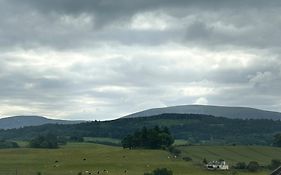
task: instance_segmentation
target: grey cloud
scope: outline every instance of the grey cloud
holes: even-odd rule
[[[1,2],[1,28],[0,33],[1,39],[0,43],[1,47],[17,46],[31,48],[44,46],[59,49],[70,49],[80,47],[93,47],[96,43],[112,41],[127,45],[133,44],[150,45],[157,45],[169,42],[183,42],[191,46],[202,45],[208,48],[218,46],[226,46],[262,48],[269,48],[280,47],[280,43],[278,39],[281,34],[279,30],[280,22],[277,14],[280,9],[281,5],[279,1],[272,1],[268,2],[260,1],[195,1],[191,0],[187,1],[180,0],[174,1],[170,1],[166,0],[162,1],[122,0],[117,2],[112,0],[101,1],[81,0],[83,1],[67,0],[54,0],[50,1],[42,0],[3,0]],[[149,11],[157,11],[157,10],[180,19],[182,18],[182,23],[175,24],[174,28],[163,31],[135,31],[125,27],[133,15]],[[89,17],[87,26],[76,26],[64,24],[59,19],[65,15],[75,19],[84,15]],[[188,16],[193,16],[197,20],[189,24],[188,19],[183,19]],[[111,28],[107,28],[110,24],[122,29]]]
[[[281,80],[280,33],[281,22],[279,16],[281,1],[246,0],[242,1],[224,0],[174,0],[157,0],[151,1],[143,0],[19,0],[0,0],[0,90],[1,104],[24,107],[29,111],[34,110],[38,112],[55,111],[49,115],[55,115],[61,111],[65,112],[61,117],[88,116],[85,118],[113,118],[123,114],[153,107],[161,107],[167,105],[188,104],[193,103],[200,98],[207,99],[210,104],[225,105],[243,105],[275,110],[281,110],[280,94]],[[244,55],[231,52],[246,53],[257,57],[244,65],[237,66],[221,65],[217,68],[208,67],[209,61],[199,52],[193,56],[200,60],[196,68],[191,67],[196,63],[196,59],[187,58],[184,48],[189,52],[191,48],[212,54],[217,53],[226,56],[226,51],[243,59]],[[21,55],[17,55],[18,50],[22,50],[26,57],[35,57],[48,61],[49,57],[39,58],[46,52],[67,53],[71,60],[74,53],[85,54],[90,58],[84,63],[83,57],[68,67],[63,68],[47,66],[43,63],[38,66],[31,65],[33,59],[23,59]],[[156,13],[155,18],[162,18],[168,27],[161,30],[153,23],[145,30],[130,27],[134,15],[146,15],[146,13]],[[184,94],[181,89],[195,85],[206,88],[214,89],[214,93],[202,93],[202,95]],[[174,45],[181,46],[183,55],[173,54]],[[165,55],[158,52],[161,45],[172,53]],[[69,58],[58,58],[53,64],[64,64]],[[91,56],[91,51],[99,51],[97,55]],[[181,61],[191,66],[181,66]],[[99,59],[104,60],[97,63],[93,60]],[[34,51],[39,55],[33,55],[29,53]],[[117,52],[115,47],[124,49]],[[148,17],[144,22],[152,20]],[[136,49],[139,53],[132,54]],[[219,58],[223,60],[229,58]]]

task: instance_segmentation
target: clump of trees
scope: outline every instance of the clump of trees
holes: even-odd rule
[[[169,152],[174,156],[180,156],[181,152],[182,151],[174,146],[170,146],[168,149]]]
[[[258,162],[254,161],[250,161],[247,167],[248,171],[253,172],[257,172],[260,168],[260,166]]]
[[[247,165],[245,162],[239,162],[234,166],[233,167],[233,168],[243,170],[247,170],[251,172],[257,172],[261,167],[258,162],[254,161],[250,161]]]
[[[0,140],[0,149],[9,148],[19,148],[19,146],[16,142],[4,140]]]
[[[206,158],[203,158],[202,162],[204,165],[208,164],[208,162]]]
[[[36,137],[30,141],[29,146],[32,148],[45,148],[54,149],[59,147],[59,145],[61,145],[66,144],[66,140],[62,138],[57,137],[57,136],[52,134],[48,134],[46,135],[41,135]]]
[[[273,170],[281,166],[281,160],[277,159],[272,159],[271,162],[270,166],[269,164],[269,169]]]
[[[277,147],[281,147],[281,133],[274,135],[273,145]]]
[[[187,156],[186,156],[182,158],[184,161],[192,161],[192,158]]]
[[[123,147],[123,148],[127,148],[132,149],[136,148],[155,149],[165,148],[169,147],[174,143],[174,139],[171,134],[168,128],[166,127],[161,128],[157,126],[153,127],[155,128],[148,129],[145,127],[144,127],[139,131],[134,132],[134,134],[130,135],[128,135],[123,139],[121,143]]]
[[[242,169],[247,169],[247,164],[244,162],[240,162],[236,163],[236,165],[234,167],[235,169],[239,169],[244,170]]]
[[[69,141],[74,142],[84,142],[84,138],[80,136],[71,136],[70,138],[69,136]]]
[[[152,171],[154,172],[151,173],[144,173],[144,175],[173,175],[173,172],[172,171],[167,169],[168,168],[159,168]]]

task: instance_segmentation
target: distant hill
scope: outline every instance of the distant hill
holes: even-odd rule
[[[183,114],[199,114],[210,115],[218,117],[224,117],[234,119],[265,119],[280,120],[281,118],[281,113],[277,112],[268,111],[251,108],[243,107],[234,107],[218,106],[196,105],[184,105],[182,106],[176,106],[160,108],[156,108],[143,111],[131,114],[124,117],[125,118],[147,117],[152,116],[158,115],[166,113]]]
[[[63,137],[69,138],[70,137],[92,137],[121,139],[130,134],[143,127],[151,128],[157,126],[165,126],[169,128],[173,136],[177,139],[182,139],[195,144],[199,143],[218,144],[240,144],[247,145],[251,144],[262,145],[271,145],[273,142],[273,136],[277,133],[281,133],[281,121],[277,121],[264,119],[249,120],[222,118],[224,117],[216,117],[208,115],[196,114],[160,114],[162,115],[147,117],[124,118],[108,121],[96,121],[81,123],[79,124],[67,125],[49,124],[37,126],[26,127],[18,129],[0,130],[0,139],[11,140],[28,140],[37,136],[51,132]]]
[[[1,118],[0,121],[0,129],[8,129],[19,128],[29,126],[37,126],[47,124],[75,124],[83,122],[84,121],[77,121],[59,120],[49,119],[44,117],[38,116],[12,116],[14,117]]]

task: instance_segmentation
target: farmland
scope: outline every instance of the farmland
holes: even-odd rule
[[[204,157],[210,160],[222,158],[233,164],[239,161],[243,161],[247,162],[254,159],[263,165],[269,164],[272,158],[281,158],[281,149],[268,147],[246,146],[195,146],[179,147],[182,151],[183,156],[189,156],[194,160],[187,162],[182,160],[180,157],[172,158],[169,153],[163,150],[134,150],[122,149],[121,147],[100,145],[91,143],[70,143],[59,149],[33,149],[29,148],[9,149],[4,149],[0,150],[1,159],[0,160],[0,175],[12,175],[16,174],[21,175],[35,175],[40,172],[44,175],[76,175],[80,172],[88,171],[97,174],[98,170],[101,174],[124,175],[122,174],[141,175],[154,169],[164,167],[173,170],[174,175],[186,175],[184,174],[198,175],[233,174],[233,171],[223,172],[216,171],[216,172],[204,170],[201,164],[202,158]],[[263,170],[256,173],[243,172],[241,171],[235,173],[237,174],[245,175],[247,174],[264,175],[270,172]],[[109,173],[103,172],[105,169]]]

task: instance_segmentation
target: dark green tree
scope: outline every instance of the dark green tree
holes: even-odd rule
[[[269,166],[270,169],[273,170],[279,167],[280,165],[281,167],[281,160],[279,159],[273,159],[272,158],[271,163]]]
[[[133,136],[131,135],[127,135],[121,142],[121,143],[123,147],[123,148],[127,148],[132,149],[134,147],[133,144]]]
[[[52,134],[48,134],[44,136],[41,136],[43,135],[38,136],[31,140],[29,144],[31,148],[49,148],[53,149],[54,148],[58,148],[59,144],[59,140],[58,140],[57,136],[56,136]]]
[[[168,168],[159,168],[152,171],[154,172],[151,173],[144,173],[144,175],[173,175],[173,172],[172,171],[167,169]]]
[[[19,145],[15,142],[3,140],[0,140],[0,149],[5,148],[19,148]]]
[[[168,150],[172,155],[176,156],[180,156],[181,152],[181,150],[176,148],[177,147],[171,146],[168,148]]]
[[[274,135],[274,139],[273,144],[274,146],[281,147],[281,133]]]
[[[204,158],[202,162],[202,163],[206,165],[207,163],[208,165],[208,162],[206,158]]]
[[[246,169],[247,167],[246,163],[244,162],[240,162],[236,163],[237,164],[233,167],[236,169]]]
[[[132,135],[128,135],[121,141],[123,148],[130,148],[128,149],[138,148],[155,149],[164,148],[168,147],[172,145],[174,141],[174,138],[172,137],[168,128],[164,128],[162,129],[157,126],[151,129],[147,129],[146,127],[144,127],[139,131],[134,132],[134,134]]]
[[[258,171],[260,167],[258,163],[259,162],[253,161],[249,162],[249,163],[247,167],[247,169],[251,172],[257,172]]]

